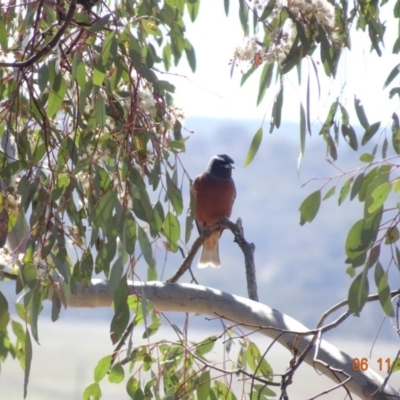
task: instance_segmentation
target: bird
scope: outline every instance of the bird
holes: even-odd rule
[[[234,162],[232,158],[225,154],[220,154],[212,157],[205,171],[194,180],[191,191],[195,199],[195,210],[194,214],[197,227],[200,234],[203,232],[204,228],[209,228],[217,222],[223,217],[229,218],[231,215],[233,204],[236,197],[236,190],[234,182],[232,178],[232,169],[234,169]],[[202,251],[198,265],[199,268],[204,268],[210,265],[213,267],[220,267],[219,246],[219,239],[222,233],[222,229],[214,232],[204,241]]]

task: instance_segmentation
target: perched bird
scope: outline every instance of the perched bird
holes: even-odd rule
[[[221,217],[230,217],[232,211],[232,207],[236,196],[236,189],[231,174],[234,167],[234,161],[227,155],[223,154],[213,156],[210,161],[205,172],[198,176],[193,183],[191,190],[196,199],[195,214],[195,220],[200,234],[204,228],[210,227],[214,224],[219,221]],[[220,263],[218,243],[222,231],[217,231],[204,241],[201,256],[198,264],[199,268],[204,268],[210,265],[214,267],[219,267]]]

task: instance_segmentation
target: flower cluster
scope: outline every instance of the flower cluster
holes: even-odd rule
[[[297,34],[296,23],[302,25],[307,36],[314,39],[318,36],[318,26],[321,26],[327,33],[330,38],[335,42],[335,7],[327,0],[277,0],[273,9],[264,23],[268,27],[264,29],[267,38],[261,42],[254,38],[246,38],[241,46],[236,47],[233,56],[235,60],[245,62],[251,62],[256,66],[264,62],[269,63],[277,62],[282,63],[285,59],[291,48],[294,40]],[[254,6],[260,16],[270,1],[264,0],[254,0]],[[282,14],[286,9],[286,17],[282,18]]]
[[[288,0],[288,7],[293,16],[298,20],[304,22],[306,25],[311,24],[315,19],[315,22],[329,32],[333,29],[334,25],[335,9],[333,5],[326,0]]]
[[[244,44],[241,46],[236,47],[236,48],[234,52],[234,57],[236,60],[243,61],[252,61],[259,50],[259,46],[257,43],[255,38],[246,38]]]

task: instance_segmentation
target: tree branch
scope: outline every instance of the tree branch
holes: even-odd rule
[[[75,12],[76,6],[76,0],[71,0],[70,6],[65,20],[63,24],[58,31],[50,41],[37,53],[26,60],[19,62],[0,62],[0,67],[6,67],[23,68],[29,66],[38,61],[49,52],[56,46],[72,20]]]
[[[148,300],[154,303],[157,308],[164,311],[191,312],[205,314],[212,316],[221,315],[229,321],[241,321],[246,328],[252,331],[256,331],[277,341],[290,351],[296,351],[303,353],[313,339],[313,335],[300,337],[292,332],[308,332],[307,328],[296,320],[273,309],[257,302],[217,290],[199,285],[153,282],[142,283],[138,282],[129,282],[132,293],[144,294]],[[373,393],[377,391],[384,384],[384,379],[371,369],[364,371],[353,371],[352,366],[352,357],[322,339],[311,346],[310,351],[305,352],[304,361],[308,364],[313,366],[336,383],[338,383],[338,370],[345,381],[348,377],[352,378],[343,385],[350,391],[361,398],[367,400],[392,400],[399,397],[397,392],[388,385],[373,397]],[[87,288],[80,284],[76,284],[76,291],[69,300],[68,305],[72,307],[109,307],[113,300],[109,292],[109,283],[104,280],[93,280],[91,286]],[[316,363],[316,358],[321,362]]]
[[[258,301],[257,285],[256,278],[254,256],[255,247],[253,243],[249,243],[245,240],[242,222],[240,218],[237,220],[236,224],[232,222],[227,218],[223,217],[219,221],[209,228],[204,230],[197,239],[196,239],[187,255],[174,275],[165,282],[170,283],[176,283],[182,275],[189,269],[197,252],[204,242],[213,232],[224,229],[229,229],[233,234],[235,238],[234,240],[239,246],[244,254],[245,262],[247,285],[249,298],[253,300]]]

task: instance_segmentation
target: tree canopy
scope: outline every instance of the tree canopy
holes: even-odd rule
[[[114,303],[114,315],[110,327],[112,343],[124,343],[128,327],[143,324],[147,338],[160,328],[158,309],[145,296],[131,293],[127,284],[132,277],[151,282],[158,279],[159,271],[152,248],[159,241],[171,252],[178,252],[189,243],[194,225],[191,204],[184,204],[182,187],[189,179],[179,157],[185,150],[184,111],[174,105],[175,87],[168,80],[167,72],[185,57],[192,71],[196,72],[196,52],[186,32],[186,23],[195,23],[201,6],[200,0],[124,0],[117,2],[82,0],[39,0],[31,2],[13,0],[0,5],[0,135],[3,141],[0,156],[0,244],[9,243],[2,248],[0,273],[1,279],[16,279],[16,293],[23,293],[22,301],[16,304],[18,319],[10,316],[9,303],[0,290],[0,360],[18,356],[25,373],[25,396],[27,392],[32,354],[31,338],[38,340],[37,324],[43,301],[52,298],[52,320],[57,320],[61,309],[81,285],[89,287],[95,274],[105,274]],[[374,141],[373,151],[361,154],[359,168],[341,174],[346,180],[338,189],[339,206],[346,198],[358,199],[365,213],[349,231],[345,245],[349,275],[353,277],[348,299],[349,313],[359,314],[369,299],[371,270],[382,308],[389,318],[397,315],[388,281],[389,273],[400,273],[399,223],[400,215],[396,194],[400,189],[397,160],[400,153],[400,122],[395,108],[389,130],[387,121],[371,122],[360,98],[355,97],[353,106],[363,131],[360,136],[340,95],[333,101],[320,126],[311,120],[310,81],[319,83],[317,64],[321,64],[326,75],[335,81],[343,55],[358,45],[351,40],[355,31],[362,31],[376,54],[384,57],[385,43],[393,42],[392,52],[400,53],[400,38],[386,38],[386,22],[381,19],[381,7],[392,7],[391,20],[400,18],[400,2],[305,0],[239,0],[239,15],[231,15],[229,0],[224,0],[223,5],[227,18],[236,18],[245,40],[234,50],[231,61],[232,71],[240,64],[243,69],[241,84],[257,71],[261,71],[255,105],[260,104],[268,90],[275,90],[274,81],[278,84],[269,122],[270,133],[281,126],[287,74],[297,74],[299,87],[305,92],[304,101],[299,101],[299,153],[304,154],[307,134],[319,134],[326,143],[328,157],[334,163],[338,157],[338,142],[343,139],[354,151]],[[212,349],[214,341],[207,338],[188,354],[181,343],[160,344],[158,348],[166,366],[162,391],[151,369],[156,360],[147,347],[129,347],[129,358],[117,363],[111,355],[101,360],[95,370],[95,382],[86,389],[84,398],[101,398],[100,380],[110,371],[110,379],[120,383],[124,376],[124,365],[138,361],[151,376],[144,385],[133,375],[128,379],[127,390],[131,398],[172,397],[178,393],[183,398],[227,398],[231,389],[210,375],[211,368],[195,369],[196,362]],[[266,398],[271,395],[272,368],[253,342],[242,341],[239,365],[253,376],[250,398]],[[320,189],[310,194],[300,206],[300,224],[314,221],[323,200],[334,195],[339,181],[327,179]],[[396,86],[400,63],[381,83],[391,97],[400,96],[400,88]],[[264,123],[255,133],[247,154],[245,166],[252,162],[263,139]],[[147,263],[147,276],[135,277],[136,263]],[[384,252],[391,254],[389,265],[383,265],[379,255]],[[225,333],[231,338],[234,331],[227,327]],[[400,368],[394,361],[391,373]],[[9,339],[12,331],[17,341]]]

